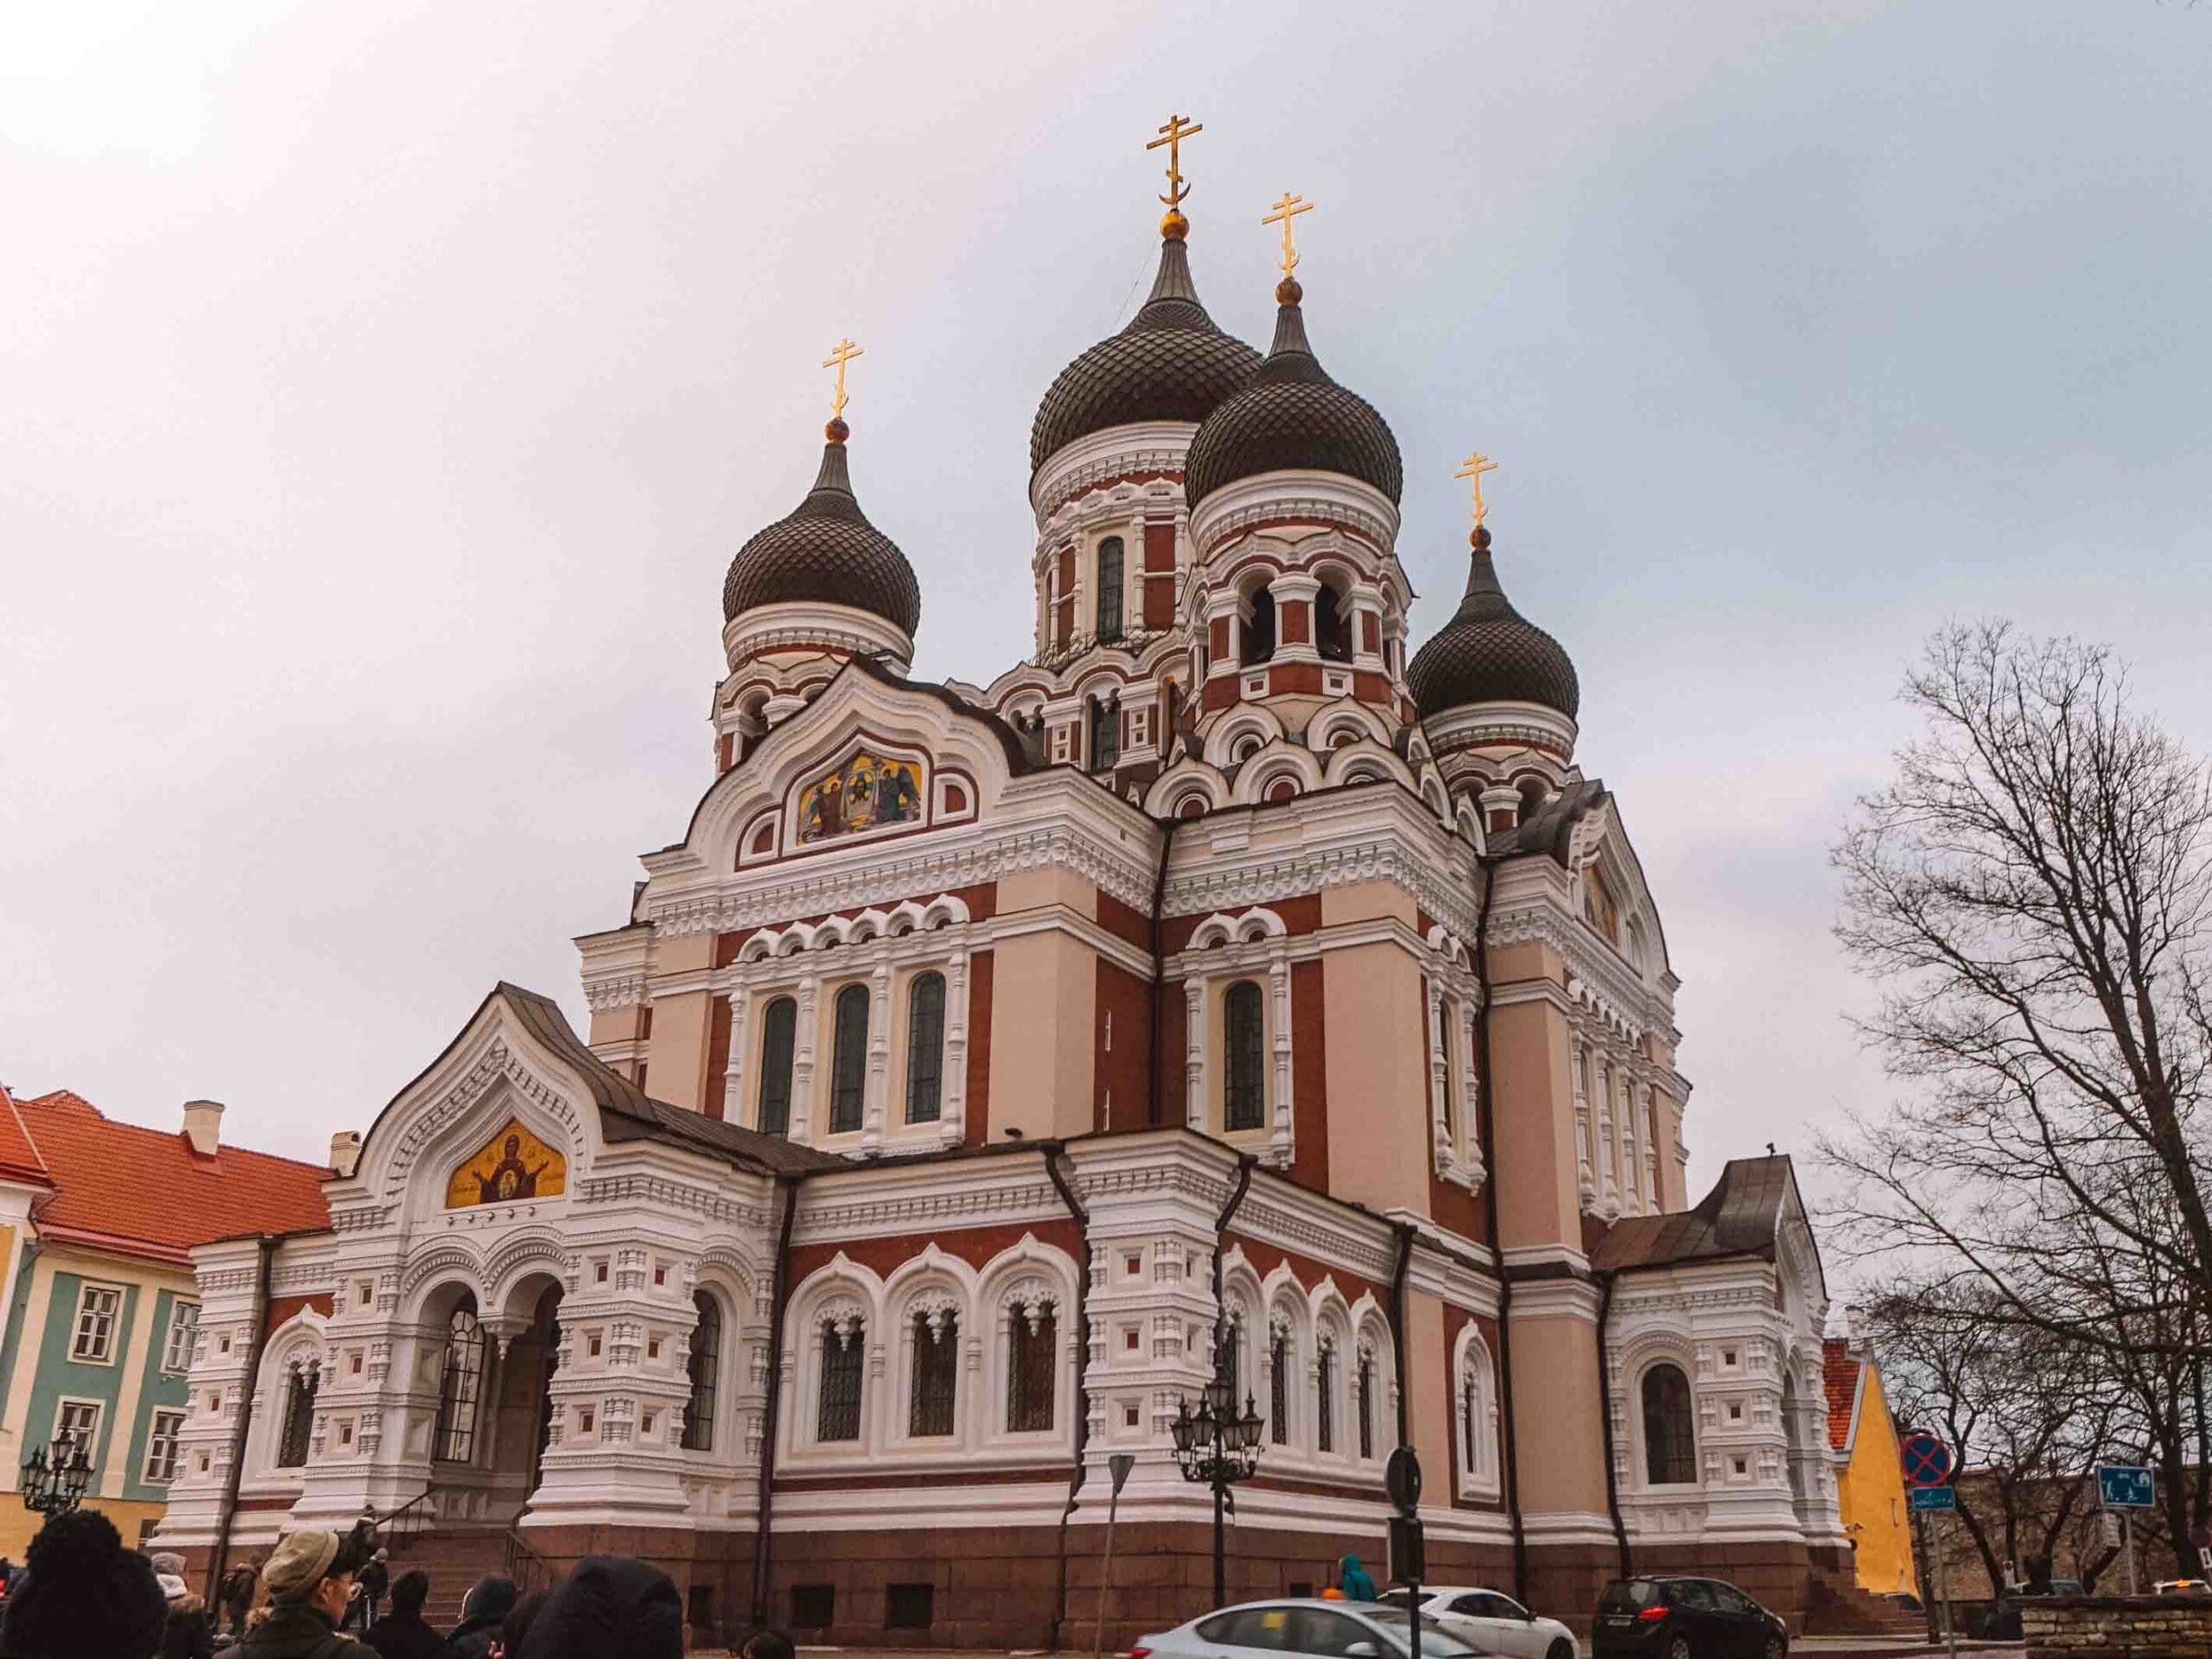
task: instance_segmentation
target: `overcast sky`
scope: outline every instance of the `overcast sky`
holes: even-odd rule
[[[1465,574],[1459,456],[1487,449],[1500,570],[1518,606],[1567,644],[1583,678],[1581,763],[1613,788],[1657,897],[1677,973],[1695,1185],[1768,1139],[1801,1152],[1841,1104],[1877,1105],[1890,1085],[1848,1033],[1827,846],[1905,728],[1892,691],[1923,635],[1948,616],[1996,613],[2113,643],[2176,729],[2207,748],[2208,505],[2212,497],[2212,9],[2138,0],[1855,3],[1019,4],[74,3],[0,12],[0,1078],[21,1093],[70,1086],[115,1116],[169,1128],[190,1096],[226,1101],[226,1138],[316,1158],[430,1060],[499,977],[552,993],[582,1026],[572,936],[622,921],[640,853],[677,839],[709,778],[722,571],[747,536],[796,504],[817,461],[828,346],[851,334],[856,487],[923,582],[917,674],[987,681],[1029,647],[1026,437],[1037,400],[1065,360],[1127,319],[1154,259],[1158,161],[1141,146],[1173,109],[1205,122],[1186,151],[1195,276],[1217,321],[1264,346],[1275,273],[1262,213],[1287,187],[1319,205],[1300,225],[1308,326],[1322,360],[1391,421],[1408,463],[1402,538],[1423,638],[1451,613]]]

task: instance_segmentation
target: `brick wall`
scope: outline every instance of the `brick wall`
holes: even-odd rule
[[[2024,1599],[2021,1604],[2024,1637],[2030,1659],[2204,1659],[2212,1655],[2212,1598],[2148,1597],[2126,1598],[2088,1597]]]

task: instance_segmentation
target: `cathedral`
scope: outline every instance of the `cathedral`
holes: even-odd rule
[[[1419,640],[1400,551],[1401,450],[1384,416],[1326,367],[1327,315],[1306,315],[1286,195],[1274,334],[1264,353],[1217,327],[1194,283],[1177,118],[1162,129],[1169,180],[1155,280],[1128,326],[1073,357],[1042,397],[1029,445],[1035,632],[1027,658],[983,684],[910,677],[924,594],[893,505],[865,508],[836,347],[836,403],[811,488],[729,561],[702,797],[636,882],[623,925],[577,939],[590,1029],[577,1033],[548,997],[500,983],[361,1136],[334,1143],[327,1230],[222,1240],[193,1252],[201,1301],[175,1480],[156,1541],[209,1567],[265,1553],[285,1528],[381,1516],[398,1562],[540,1580],[587,1553],[641,1554],[674,1574],[702,1634],[764,1620],[831,1643],[1039,1647],[1090,1641],[1114,1519],[1105,1633],[1122,1644],[1210,1605],[1214,1500],[1178,1465],[1173,1426],[1217,1377],[1258,1421],[1256,1470],[1234,1491],[1230,1594],[1311,1593],[1345,1552],[1387,1563],[1386,1459],[1418,1452],[1429,1580],[1489,1585],[1585,1628],[1603,1581],[1627,1569],[1711,1571],[1800,1622],[1847,1591],[1851,1558],[1827,1450],[1821,1264],[1787,1158],[1739,1159],[1693,1196],[1666,936],[1617,800],[1579,757],[1583,689],[1567,649],[1510,602],[1471,457],[1475,521],[1457,611]]]

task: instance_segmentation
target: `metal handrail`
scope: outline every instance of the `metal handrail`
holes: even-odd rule
[[[505,1576],[514,1584],[518,1598],[537,1590],[550,1588],[554,1581],[552,1567],[522,1536],[518,1528],[510,1526],[505,1535]]]
[[[426,1486],[424,1491],[387,1515],[377,1516],[372,1511],[381,1542],[387,1548],[395,1549],[419,1536],[431,1516],[426,1506],[433,1491]]]

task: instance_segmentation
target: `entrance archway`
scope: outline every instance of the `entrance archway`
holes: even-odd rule
[[[489,1471],[496,1513],[509,1522],[519,1516],[539,1484],[550,1427],[550,1385],[556,1358],[557,1312],[563,1294],[559,1282],[543,1274],[518,1284],[505,1300],[509,1321],[527,1318],[528,1325],[509,1338],[490,1395]]]

